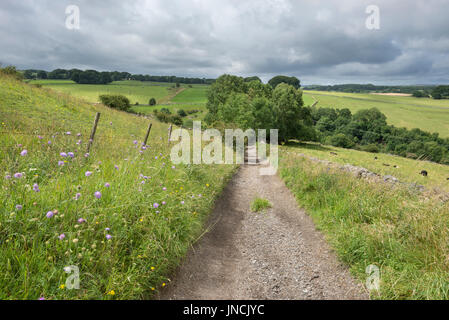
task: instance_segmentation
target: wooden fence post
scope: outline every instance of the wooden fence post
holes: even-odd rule
[[[91,145],[92,145],[95,135],[97,127],[98,121],[99,123],[100,113],[98,112],[97,111],[93,127],[91,133],[87,148],[87,153],[89,153]]]
[[[150,123],[144,140],[144,144],[146,147],[147,142],[150,132],[152,125],[152,123]]]
[[[168,134],[168,145],[170,145],[170,141],[172,129],[172,125],[170,125],[168,131],[169,131]]]

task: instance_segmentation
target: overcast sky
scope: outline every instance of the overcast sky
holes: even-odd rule
[[[216,77],[226,72],[243,76],[257,75],[265,81],[275,74],[295,75],[305,84],[365,83],[386,84],[416,84],[449,83],[449,0],[399,0],[395,1],[331,0],[178,0],[145,1],[129,0],[106,1],[56,0],[0,0],[0,63],[16,65],[20,69],[29,68],[51,70],[57,68],[71,68],[127,71],[132,73],[204,77]],[[78,5],[80,12],[80,29],[67,29],[67,5]],[[380,13],[379,29],[368,29],[365,22],[370,15],[366,11],[367,5],[377,5]]]

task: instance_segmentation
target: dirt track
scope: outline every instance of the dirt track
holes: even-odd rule
[[[321,234],[315,228],[310,218],[299,208],[293,196],[278,176],[260,176],[258,172],[260,165],[243,165],[226,188],[217,203],[209,222],[209,231],[192,249],[168,286],[159,294],[159,299],[368,299],[368,295],[360,284],[353,279],[346,268],[340,264]],[[253,213],[250,209],[251,201],[258,196],[268,199],[274,206],[264,213]]]

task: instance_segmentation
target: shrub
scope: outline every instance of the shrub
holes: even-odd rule
[[[22,80],[24,77],[22,73],[17,70],[15,66],[8,66],[4,68],[1,68],[0,66],[0,74],[3,74],[12,76],[19,80]]]
[[[371,144],[367,145],[363,146],[362,145],[361,150],[368,152],[375,153],[379,153],[380,151],[379,147],[375,144]]]
[[[129,99],[125,96],[121,95],[100,95],[99,97],[101,102],[108,107],[124,111],[128,111],[130,107],[130,103]]]
[[[184,117],[188,115],[187,114],[183,109],[179,109],[177,112],[177,113],[180,117]]]
[[[351,138],[341,133],[339,133],[332,136],[329,136],[326,140],[326,144],[329,144],[333,146],[345,148],[351,148],[354,146],[354,142],[351,139]]]
[[[156,101],[155,98],[151,98],[149,101],[149,105],[152,106],[156,105]]]
[[[179,126],[183,124],[182,118],[178,115],[174,115],[161,111],[164,109],[168,111],[169,110],[164,108],[160,111],[154,110],[154,113],[157,119],[162,122],[168,123],[172,123]]]

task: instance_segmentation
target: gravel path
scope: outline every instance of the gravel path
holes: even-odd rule
[[[209,230],[192,249],[170,283],[159,295],[158,299],[369,299],[364,287],[352,278],[347,269],[339,262],[320,232],[316,230],[312,221],[298,206],[294,197],[278,176],[260,176],[258,171],[261,165],[242,165],[219,199],[209,221]],[[249,206],[255,197],[261,197],[269,200],[273,206],[264,213],[252,213]]]

